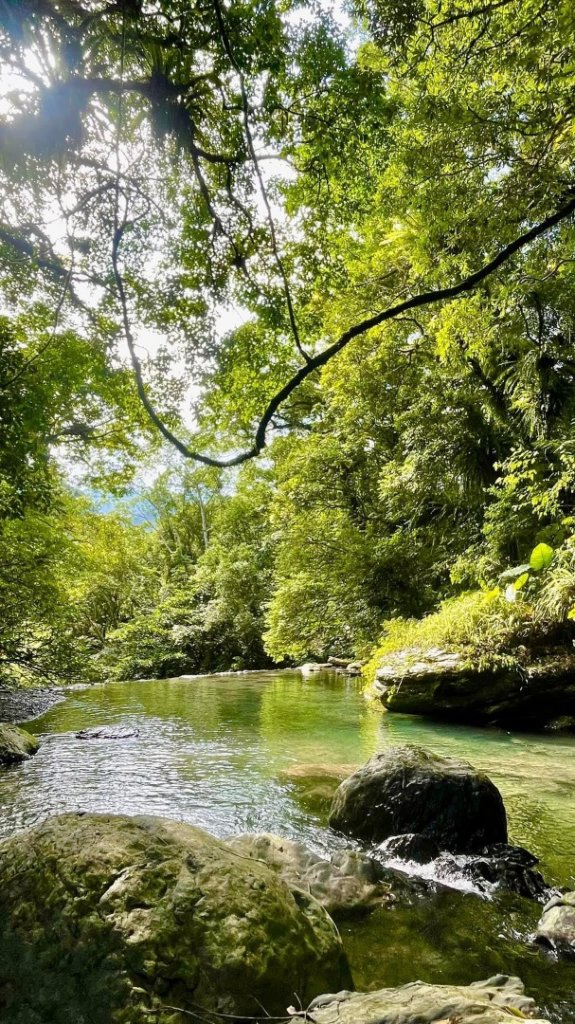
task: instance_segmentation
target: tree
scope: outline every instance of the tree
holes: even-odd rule
[[[559,226],[568,222],[575,207],[570,160],[569,49],[574,23],[569,6],[523,0],[479,6],[469,2],[440,9],[434,0],[404,8],[382,3],[360,8],[372,35],[351,54],[345,32],[325,14],[298,25],[295,7],[214,3],[201,9],[166,2],[159,8],[124,1],[92,10],[78,4],[22,4],[4,16],[4,52],[22,83],[3,131],[8,187],[16,189],[15,220],[2,229],[6,252],[28,255],[82,307],[74,282],[87,279],[100,297],[98,324],[107,313],[123,328],[142,402],[156,427],[186,456],[217,464],[233,464],[260,453],[278,412],[299,387],[358,337],[414,310],[450,302],[491,280],[502,288],[499,269],[509,264],[507,291],[521,278],[539,237],[561,245]],[[153,369],[148,383],[137,347],[138,323],[143,320],[182,342],[196,380],[223,352],[212,327],[218,302],[239,301],[253,319],[251,352],[261,350],[243,378],[259,401],[248,420],[252,442],[242,453],[208,457],[174,433],[174,403],[181,395],[183,381],[166,382],[166,360],[161,358],[163,416],[156,410],[160,396]],[[58,208],[66,228],[63,246],[52,241],[40,214],[47,207]],[[227,453],[238,440],[220,421],[206,437]],[[295,180],[263,171],[267,156],[295,168]],[[317,290],[322,281],[335,298],[332,310],[318,309]],[[256,380],[261,365],[266,367],[266,382]],[[288,216],[274,217],[276,205]]]

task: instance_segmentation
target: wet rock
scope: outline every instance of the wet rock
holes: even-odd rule
[[[385,857],[413,862],[421,865],[429,863],[439,857],[441,851],[437,843],[433,838],[417,833],[407,833],[402,835],[393,836],[381,843],[380,850]]]
[[[462,870],[465,877],[475,883],[481,888],[483,883],[514,893],[529,899],[542,900],[548,899],[552,891],[539,871],[534,869],[539,860],[526,849],[505,844],[496,844],[483,850],[480,856],[467,858]]]
[[[487,847],[479,856],[442,853],[433,863],[434,876],[441,884],[459,887],[462,880],[471,883],[475,889],[487,894],[496,889],[517,894],[525,898],[543,901],[549,898],[553,891],[539,871],[533,869],[538,860],[523,848],[497,844],[492,847]]]
[[[551,948],[562,955],[575,958],[575,892],[568,892],[561,895],[554,896],[546,905],[536,930],[536,941]]]
[[[374,691],[388,711],[483,724],[499,724],[540,730],[560,719],[563,728],[570,728],[569,722],[575,720],[575,653],[563,646],[540,653],[531,664],[487,667],[474,663],[466,654],[436,647],[425,649],[415,647],[403,649],[388,655],[377,670]]]
[[[192,826],[158,818],[70,814],[56,817],[0,843],[0,1018],[3,1023],[41,1021],[59,1024],[115,1020],[122,1024],[149,1024],[151,1019],[166,1024],[175,1018],[164,1007],[177,1006],[190,1016],[237,1015],[283,1014],[296,991],[306,1003],[319,991],[350,986],[351,980],[337,929],[323,908],[308,894],[290,887],[267,865],[239,855],[221,842]]]
[[[75,733],[76,739],[87,740],[100,739],[125,740],[139,736],[139,729],[135,727],[124,725],[110,725],[85,728]]]
[[[12,724],[0,723],[0,767],[19,763],[28,759],[39,750],[39,741],[24,730]]]
[[[506,813],[501,795],[489,778],[462,761],[437,755],[413,746],[394,747],[376,755],[338,787],[331,808],[329,823],[336,830],[365,841],[379,843],[391,836],[416,832],[434,840],[442,850],[453,852],[479,852],[487,845],[507,841]]]
[[[262,861],[275,870],[291,888],[297,888],[309,893],[335,918],[347,917],[367,912],[379,904],[393,899],[389,886],[381,884],[383,872],[378,863],[357,851],[339,851],[328,860],[323,859],[299,842],[268,834],[254,834],[235,837],[228,841],[228,845],[243,856]]]
[[[489,979],[466,986],[434,985],[417,982],[397,988],[390,988],[368,993],[353,993],[346,991],[319,997],[313,1001],[309,1009],[316,1024],[381,1024],[509,1024],[510,1020],[526,1016],[533,1019],[536,1011],[533,999],[525,996],[523,983],[517,978],[498,975]],[[550,1024],[540,1017],[534,1024]]]

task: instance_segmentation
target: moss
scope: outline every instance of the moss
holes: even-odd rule
[[[296,991],[305,1001],[321,990],[349,985],[350,978],[337,929],[314,899],[291,889],[263,864],[245,859],[205,833],[185,824],[147,817],[133,818],[78,814],[60,816],[0,844],[0,1018],[4,1024],[107,1024],[145,1024],[152,1008],[155,1020],[165,1024],[171,1019],[164,1006],[180,1006],[192,1014],[199,1008],[249,1017],[263,1006],[272,1014],[283,1012]]]
[[[27,759],[35,754],[39,748],[39,743],[37,739],[19,727],[10,724],[0,723],[0,765],[7,765],[17,763]]]
[[[483,670],[510,668],[527,662],[535,639],[532,611],[528,604],[510,603],[496,590],[469,592],[443,602],[437,611],[421,619],[391,619],[384,622],[382,638],[363,671],[365,680],[371,684],[380,665],[386,658],[402,652],[402,661],[406,666],[419,660],[423,652],[436,648],[461,653],[471,668]]]

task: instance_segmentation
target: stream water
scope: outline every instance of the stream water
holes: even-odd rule
[[[0,837],[34,824],[48,815],[73,810],[155,814],[185,820],[221,837],[245,831],[269,831],[299,839],[324,854],[345,842],[327,829],[327,803],[338,765],[351,770],[388,745],[409,742],[463,758],[488,772],[503,793],[509,817],[510,841],[526,846],[540,858],[542,871],[549,883],[575,888],[575,737],[534,735],[430,723],[407,716],[390,715],[365,700],[357,683],[330,675],[305,681],[299,673],[281,672],[150,682],[121,683],[71,691],[66,700],[27,726],[43,739],[39,754],[25,764],[3,771],[0,777]],[[498,973],[518,974],[554,1024],[575,1023],[575,962],[560,962],[533,945],[530,939],[542,907],[509,894],[486,899],[474,893],[440,889],[414,897],[408,906],[399,902],[341,927],[357,988],[374,988],[417,980],[465,984]],[[115,723],[136,726],[140,735],[130,740],[78,740],[74,732],[87,727]]]

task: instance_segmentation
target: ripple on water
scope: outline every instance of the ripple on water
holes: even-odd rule
[[[518,734],[425,722],[408,716],[386,715],[362,698],[358,684],[331,676],[306,680],[296,673],[263,673],[259,675],[206,677],[187,680],[115,684],[76,691],[28,727],[44,739],[37,756],[24,764],[2,772],[0,779],[0,835],[7,836],[52,814],[80,810],[108,813],[156,814],[190,822],[220,837],[245,831],[275,831],[326,853],[347,842],[327,829],[326,805],[340,766],[358,766],[376,751],[392,744],[410,742],[465,759],[489,773],[502,791],[509,811],[511,840],[529,848],[541,858],[543,872],[551,883],[572,884],[575,865],[575,738]],[[412,905],[386,908],[343,930],[358,987],[400,984],[418,977],[428,981],[464,983],[499,972],[519,974],[557,1023],[574,1022],[575,965],[558,964],[528,943],[541,908],[514,897],[495,896],[490,902],[464,892],[441,892],[413,899]],[[87,727],[115,723],[138,728],[139,736],[128,740],[77,740],[74,733]],[[299,766],[307,765],[312,783],[329,782],[310,803],[302,789]]]

